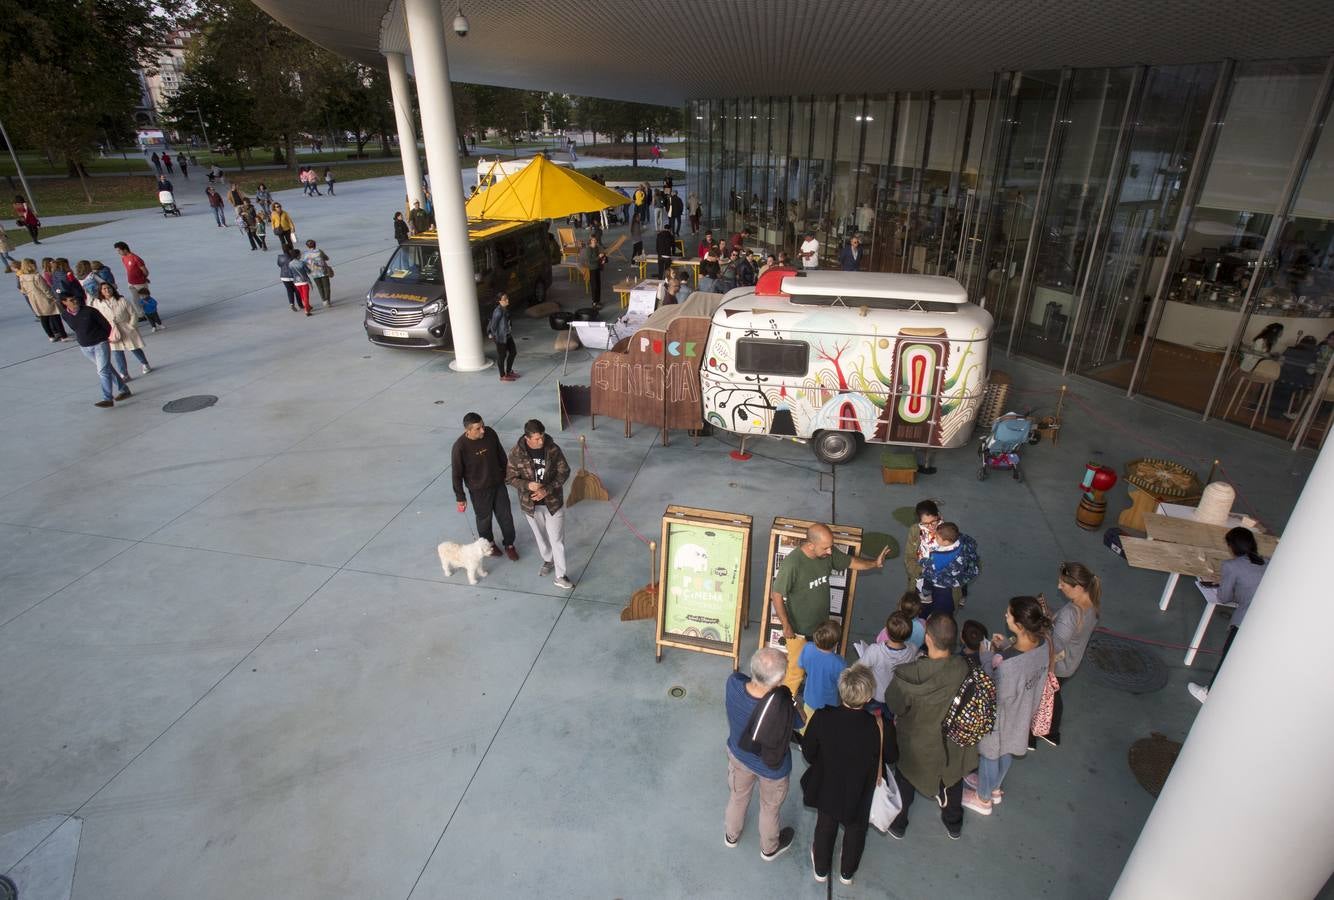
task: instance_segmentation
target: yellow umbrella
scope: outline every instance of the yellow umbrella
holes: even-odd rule
[[[569,168],[555,165],[539,154],[531,163],[518,172],[476,193],[466,204],[467,217],[475,219],[528,221],[561,218],[578,213],[592,212],[629,203],[629,199],[623,195],[607,188]]]

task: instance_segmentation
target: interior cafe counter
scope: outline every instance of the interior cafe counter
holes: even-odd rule
[[[1222,350],[1229,345],[1241,317],[1240,306],[1226,303],[1199,302],[1191,303],[1168,299],[1165,305],[1162,319],[1156,335],[1157,340],[1203,349]],[[1312,310],[1286,310],[1271,307],[1259,310],[1251,316],[1242,339],[1243,346],[1257,333],[1272,323],[1281,323],[1285,329],[1276,349],[1282,349],[1296,342],[1300,335],[1311,334],[1322,340],[1334,327],[1334,310],[1327,310],[1325,315],[1312,315]]]

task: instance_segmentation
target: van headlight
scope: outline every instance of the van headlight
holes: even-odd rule
[[[422,309],[423,316],[431,316],[440,313],[444,307],[444,302],[442,298],[426,305]]]

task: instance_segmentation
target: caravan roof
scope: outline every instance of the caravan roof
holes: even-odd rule
[[[859,300],[875,299],[933,303],[964,304],[968,302],[966,291],[958,281],[949,277],[937,276],[831,271],[813,271],[794,274],[783,278],[781,284],[782,291],[798,303],[804,302],[802,298],[820,299],[832,302],[841,299],[846,306],[864,305]]]

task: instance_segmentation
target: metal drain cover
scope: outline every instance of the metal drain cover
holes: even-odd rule
[[[16,900],[18,895],[17,888],[12,880],[5,876],[0,875],[0,900]]]
[[[1093,678],[1105,686],[1138,694],[1156,691],[1164,687],[1168,680],[1168,669],[1156,651],[1125,639],[1095,632],[1087,648],[1086,655],[1093,664],[1090,671]]]
[[[672,699],[679,699],[686,696],[686,689],[681,686],[674,686],[669,689],[668,694]]]
[[[163,411],[169,413],[186,413],[204,409],[216,404],[219,398],[213,395],[194,395],[170,401],[163,406]]]

